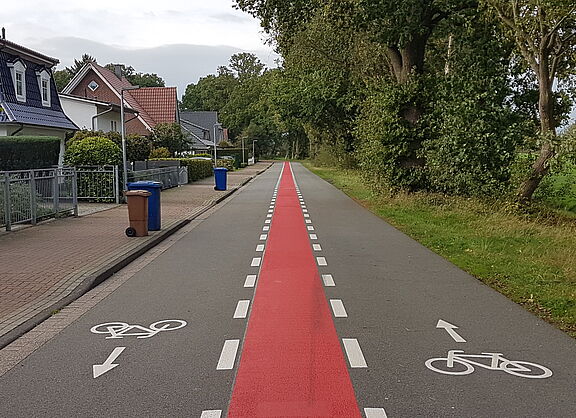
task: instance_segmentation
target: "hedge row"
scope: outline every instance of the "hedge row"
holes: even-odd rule
[[[5,137],[0,137],[0,171],[18,170],[37,169],[50,167],[58,164],[58,159],[60,148],[60,139],[56,137],[40,136],[9,136]]]
[[[187,167],[188,173],[188,181],[191,182],[205,178],[213,175],[213,169],[211,160],[201,160],[185,158],[163,158],[159,159],[149,159],[155,161],[180,161],[180,165]]]

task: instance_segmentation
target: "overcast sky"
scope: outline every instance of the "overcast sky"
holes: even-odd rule
[[[6,39],[59,59],[61,63],[59,69],[69,65],[84,53],[94,56],[100,65],[104,65],[110,62],[118,62],[131,65],[138,71],[156,73],[165,79],[167,85],[178,87],[179,95],[183,94],[186,85],[209,73],[215,73],[217,66],[226,65],[231,54],[242,51],[255,52],[268,67],[275,66],[276,57],[271,47],[265,44],[265,37],[257,20],[245,13],[234,9],[232,0],[100,0],[92,3],[75,0],[25,1],[3,1],[0,25],[6,28]]]

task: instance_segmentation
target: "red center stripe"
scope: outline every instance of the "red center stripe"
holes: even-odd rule
[[[285,163],[274,214],[245,339],[229,410],[228,417],[343,417],[352,418],[361,416],[344,357],[324,292],[308,238],[307,230],[295,190],[290,165]]]

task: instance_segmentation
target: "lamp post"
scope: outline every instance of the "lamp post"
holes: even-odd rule
[[[245,164],[245,155],[244,142],[244,138],[243,136],[241,140],[242,142],[242,163]]]
[[[253,164],[257,163],[256,162],[255,157],[255,144],[257,141],[258,140],[253,140]]]
[[[217,128],[221,128],[223,124],[219,123],[215,123],[213,128],[214,132],[214,139],[213,137],[214,145],[214,167],[217,167],[217,149],[216,136]]]
[[[127,160],[126,144],[125,131],[125,123],[124,100],[124,91],[131,90],[139,89],[139,86],[133,86],[129,87],[121,87],[121,102],[120,106],[121,118],[121,126],[122,148],[123,170],[123,190],[127,190],[128,177]]]

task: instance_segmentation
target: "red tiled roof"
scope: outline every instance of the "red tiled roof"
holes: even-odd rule
[[[174,123],[177,119],[177,94],[176,87],[148,87],[135,90],[128,92],[139,104],[153,121],[154,122],[151,126],[160,123]]]

